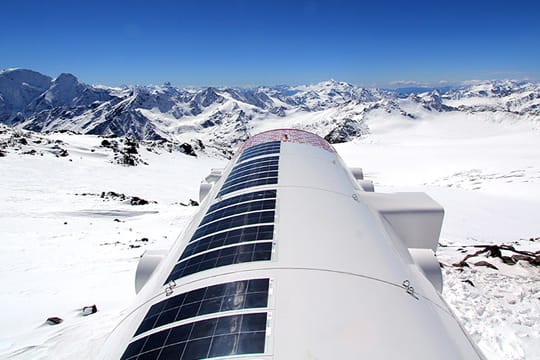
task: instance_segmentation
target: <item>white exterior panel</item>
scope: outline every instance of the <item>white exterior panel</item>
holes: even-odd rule
[[[429,256],[436,250],[443,212],[441,207],[424,194],[378,194],[366,192],[330,145],[315,135],[296,130],[277,130],[258,135],[250,139],[226,168],[205,197],[199,213],[157,267],[139,294],[133,310],[113,334],[103,352],[103,359],[180,359],[207,358],[216,353],[221,354],[216,358],[276,359],[482,359],[482,355],[463,330],[434,286],[440,291],[438,263]],[[239,293],[230,298],[226,291],[216,311],[178,319],[185,306],[180,307],[175,321],[153,321],[157,306],[167,309],[173,299],[187,298],[203,289],[205,296],[231,283]],[[214,327],[193,340],[170,339],[180,330],[192,326],[191,335],[208,324]],[[219,323],[230,319],[242,319],[242,325],[228,326],[226,337],[219,332]],[[250,196],[264,189],[277,191],[265,197],[248,200],[238,195]],[[251,293],[251,283],[266,284],[263,293]],[[251,216],[258,216],[260,223],[237,225]],[[199,342],[206,355],[197,357],[192,350]],[[238,301],[238,308],[225,308],[226,299]],[[222,189],[239,184],[246,187],[228,193]],[[264,304],[253,305],[246,298],[264,298]],[[258,328],[247,328],[248,319],[256,319]],[[194,266],[204,267],[210,261],[214,266],[193,272]],[[249,230],[259,235],[253,235],[232,235]],[[217,242],[226,237],[242,242]],[[227,339],[234,343],[225,343],[220,349],[216,344]],[[234,249],[235,263],[227,263]],[[166,319],[164,310],[154,319]],[[269,184],[255,183],[264,177]],[[272,228],[262,235],[262,229]]]

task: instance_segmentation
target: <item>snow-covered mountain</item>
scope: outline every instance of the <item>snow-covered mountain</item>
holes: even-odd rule
[[[203,145],[228,153],[239,143],[269,124],[295,127],[312,131],[334,143],[348,141],[369,132],[364,119],[373,112],[381,111],[411,120],[418,118],[424,112],[439,112],[448,111],[469,113],[488,112],[512,115],[514,120],[540,121],[540,84],[504,81],[482,83],[444,92],[434,91],[403,96],[396,92],[364,88],[332,80],[313,85],[298,86],[259,87],[251,89],[225,88],[180,89],[167,84],[160,86],[128,86],[121,88],[112,88],[83,84],[72,74],[62,74],[55,79],[30,70],[11,69],[0,72],[0,122],[17,127],[40,132],[66,130],[87,134],[124,136],[142,140],[164,140]]]

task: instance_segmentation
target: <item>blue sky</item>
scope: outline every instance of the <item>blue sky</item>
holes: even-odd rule
[[[421,83],[456,82],[474,79],[540,79],[540,2],[516,0],[510,1],[436,1],[306,1],[209,0],[203,1],[161,0],[103,1],[3,0],[0,6],[0,68],[29,68],[53,76],[69,71],[85,82],[111,85],[132,84],[159,84],[167,81],[180,86],[226,85],[239,86],[314,83],[332,78],[366,86],[395,86],[400,81],[413,81]]]

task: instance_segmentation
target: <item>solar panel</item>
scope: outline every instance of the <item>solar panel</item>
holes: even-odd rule
[[[280,142],[274,142],[272,143],[262,144],[250,148],[245,150],[239,158],[238,162],[240,162],[252,157],[280,152]]]
[[[218,197],[225,195],[229,193],[248,188],[256,186],[268,185],[277,184],[278,182],[278,178],[276,177],[267,177],[269,178],[264,178],[241,183],[236,185],[231,186],[226,188],[222,188],[218,194]]]
[[[263,165],[275,164],[279,162],[279,156],[269,156],[271,157],[267,157],[256,159],[238,164],[235,165],[232,170],[231,173],[232,174],[249,169],[250,167],[257,166],[265,164]]]
[[[243,151],[242,154],[248,154],[259,151],[263,149],[274,147],[280,147],[281,143],[280,141],[271,141],[273,142],[262,143],[248,148]]]
[[[181,278],[198,272],[228,265],[240,263],[269,260],[271,259],[272,251],[272,242],[261,242],[221,248],[184,260],[176,264],[164,284],[167,284],[169,281]]]
[[[180,260],[211,249],[224,246],[240,243],[264,240],[273,240],[274,225],[263,225],[261,226],[252,226],[213,234],[209,236],[190,243],[185,249],[181,255]]]
[[[183,320],[198,316],[227,311],[251,308],[262,308],[267,306],[268,297],[269,279],[254,279],[230,282],[211,286],[198,289],[171,297],[152,306],[141,323],[134,336],[135,336],[160,326],[174,322]]]
[[[229,176],[233,176],[251,171],[254,169],[259,168],[263,166],[278,166],[280,161],[276,158],[271,158],[269,157],[267,158],[256,159],[254,163],[249,163],[238,165],[232,169],[229,175]]]
[[[277,177],[278,175],[278,171],[276,170],[272,170],[270,171],[262,171],[252,172],[248,174],[246,174],[240,177],[232,179],[227,179],[223,185],[221,189],[225,188],[241,183],[252,180],[270,177]]]
[[[211,205],[207,213],[208,214],[219,209],[229,206],[244,202],[255,200],[272,198],[276,198],[277,190],[260,190],[262,191],[257,191],[249,193],[236,196],[223,200]]]
[[[249,152],[244,152],[238,159],[238,163],[245,161],[254,157],[265,155],[269,155],[279,153],[280,151],[280,147],[279,145],[277,146],[269,146]]]
[[[223,230],[241,226],[268,223],[274,223],[275,211],[273,210],[266,210],[264,211],[251,212],[230,217],[204,225],[198,228],[195,232],[191,240],[192,241],[207,235]]]
[[[279,166],[277,160],[275,163],[257,164],[247,169],[233,173],[229,174],[229,175],[226,180],[228,182],[235,179],[247,176],[248,175],[261,172],[271,171],[275,171],[279,170]]]
[[[265,350],[265,346],[267,319],[267,313],[240,314],[208,319],[194,322],[160,331],[130,343],[120,360],[139,360],[143,359],[170,360],[191,360],[223,356],[230,356],[246,354],[262,354]]]
[[[255,201],[243,203],[231,206],[217,211],[207,215],[204,217],[199,225],[199,227],[211,222],[234,215],[261,210],[275,209],[276,199],[269,199],[267,200]]]

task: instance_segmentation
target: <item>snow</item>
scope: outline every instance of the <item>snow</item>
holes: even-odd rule
[[[188,202],[189,198],[197,199],[199,180],[206,176],[209,168],[222,166],[222,161],[207,158],[198,159],[177,153],[158,155],[151,153],[144,154],[150,165],[130,168],[108,163],[110,155],[98,146],[102,139],[90,136],[54,135],[55,139],[64,140],[71,155],[67,158],[57,158],[49,154],[42,156],[21,156],[10,153],[2,161],[2,182],[0,186],[0,227],[4,244],[0,256],[0,285],[3,289],[0,298],[2,309],[0,333],[0,358],[27,359],[50,359],[95,358],[97,349],[95,345],[102,342],[107,334],[121,319],[122,312],[134,297],[134,270],[145,246],[168,247],[195,212],[197,208],[180,206],[179,202]],[[83,196],[75,194],[100,192],[115,191],[159,202],[143,206],[133,206],[114,200],[104,201],[98,196]],[[80,308],[96,303],[99,313],[82,318]],[[49,316],[59,316],[65,321],[56,326],[43,325]]]
[[[477,343],[489,359],[540,359],[540,269],[521,262],[511,266],[498,262],[499,271],[480,267],[458,269],[450,265],[463,259],[466,254],[456,250],[480,244],[512,244],[519,250],[540,251],[540,239],[529,241],[540,236],[537,212],[540,205],[540,149],[537,145],[540,133],[531,130],[530,124],[494,123],[488,117],[479,115],[459,117],[451,113],[442,113],[435,119],[412,120],[406,126],[398,118],[373,116],[367,122],[372,134],[349,143],[335,146],[348,165],[363,167],[365,177],[375,182],[375,190],[381,192],[424,191],[445,207],[445,217],[440,242],[448,247],[439,247],[438,258],[444,265],[444,297]],[[468,284],[465,280],[473,281],[475,288]],[[478,249],[469,249],[470,254]]]
[[[215,167],[223,167],[227,162],[202,155],[196,158],[177,153],[153,153],[140,148],[141,157],[150,165],[126,167],[111,163],[112,155],[109,149],[99,146],[102,138],[84,135],[53,134],[40,136],[63,141],[69,157],[58,157],[46,152],[41,156],[22,155],[12,151],[0,160],[2,179],[0,183],[0,225],[3,246],[0,255],[0,301],[2,305],[0,335],[0,359],[51,359],[96,358],[101,344],[122,318],[134,298],[134,278],[137,261],[145,248],[168,248],[198,209],[178,204],[198,197],[199,182]],[[444,285],[443,296],[489,359],[540,359],[540,268],[521,261],[514,265],[504,264],[495,258],[484,258],[497,266],[499,270],[476,266],[460,268],[452,266],[477,249],[473,245],[511,243],[518,249],[539,252],[540,238],[540,227],[536,216],[540,203],[540,133],[528,122],[493,121],[490,114],[440,113],[427,111],[419,105],[410,105],[407,111],[417,116],[413,120],[381,109],[370,112],[364,119],[371,133],[357,140],[335,146],[348,165],[363,168],[366,179],[372,179],[378,192],[424,191],[443,205],[446,210],[438,256],[443,265]],[[297,111],[284,118],[254,120],[250,125],[252,133],[273,128],[313,124],[338,113],[340,109],[328,109],[318,114],[320,118],[313,120],[307,112]],[[133,206],[125,202],[93,195],[109,190],[158,202],[150,205]],[[82,317],[81,308],[95,303],[99,311],[95,314]],[[65,320],[61,325],[45,325],[45,319],[57,315]]]

